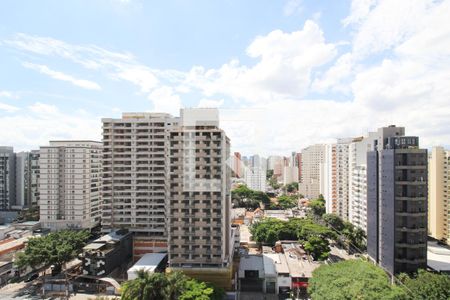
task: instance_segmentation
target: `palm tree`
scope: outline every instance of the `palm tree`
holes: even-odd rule
[[[163,290],[167,286],[167,281],[164,275],[160,273],[151,274],[142,269],[137,272],[137,278],[133,280],[125,282],[122,289],[121,298],[123,300],[155,300],[164,299]]]
[[[170,273],[166,275],[167,281],[167,285],[165,291],[164,291],[166,299],[171,300],[178,300],[182,292],[185,288],[186,281],[188,280],[187,276],[185,275],[181,272],[176,271]]]

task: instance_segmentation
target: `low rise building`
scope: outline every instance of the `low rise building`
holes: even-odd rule
[[[167,253],[148,253],[143,256],[129,269],[128,268],[127,274],[128,280],[132,280],[137,278],[138,271],[144,271],[150,273],[161,272],[165,270],[167,263]]]
[[[132,257],[132,234],[125,230],[118,230],[102,236],[84,247],[81,255],[83,274],[93,276],[104,277],[123,264],[128,262]]]

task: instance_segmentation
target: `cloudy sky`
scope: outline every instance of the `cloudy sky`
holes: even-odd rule
[[[331,1],[305,0],[170,0],[162,1],[120,0],[36,1],[6,0],[0,2],[0,145],[13,145],[18,150],[34,149],[52,139],[100,139],[101,117],[120,117],[122,111],[163,111],[177,115],[180,107],[220,107],[221,124],[231,139],[233,150],[248,154],[288,154],[314,143],[331,142],[336,138],[362,135],[381,126],[392,124],[405,126],[407,134],[420,136],[422,146],[450,145],[450,1],[388,0]]]

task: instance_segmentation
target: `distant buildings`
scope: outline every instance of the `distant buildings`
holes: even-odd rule
[[[374,141],[373,150],[367,153],[367,246],[369,256],[391,274],[396,274],[402,272],[415,272],[419,268],[427,268],[427,247],[427,150],[419,148],[419,137],[400,136],[404,129],[398,132],[396,126],[378,129],[379,137]],[[398,136],[387,136],[393,132],[397,132]]]
[[[321,166],[324,162],[325,156],[325,144],[317,144],[308,147],[302,150],[301,155],[302,153],[301,165],[302,175],[299,187],[299,190],[301,194],[308,198],[316,198],[319,196],[321,187],[320,178]]]
[[[450,244],[450,207],[447,206],[450,204],[450,150],[446,150],[442,147],[433,147],[431,153],[429,154],[428,175],[428,227],[429,234],[434,238]]]
[[[12,147],[0,147],[0,210],[20,210],[27,207],[36,206],[39,198],[38,193],[39,163],[38,164],[39,155],[39,151],[23,152],[15,153]]]
[[[16,194],[15,185],[15,155],[12,147],[0,147],[0,210],[8,210],[15,201],[15,192]]]
[[[40,166],[39,192],[40,196],[40,219],[43,228],[54,230],[69,229],[90,229],[100,224],[101,210],[100,212],[101,166],[102,143],[93,141],[51,141],[49,146],[41,146],[39,162]]]
[[[325,150],[324,163],[322,164],[321,175],[321,192],[326,200],[326,209],[327,213],[333,213],[345,220],[349,220],[349,173],[350,169],[349,158],[349,146],[352,140],[350,137],[345,139],[338,139],[337,143],[326,145]]]
[[[244,163],[242,162],[241,155],[239,152],[234,152],[234,153],[231,157],[231,162],[230,160],[232,171],[232,177],[241,178],[245,177],[244,176]]]
[[[266,159],[257,155],[253,155],[247,159],[247,163],[244,169],[244,177],[247,187],[253,190],[261,191],[266,192],[266,181],[267,167],[267,163]]]

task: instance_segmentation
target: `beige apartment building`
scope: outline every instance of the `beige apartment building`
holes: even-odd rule
[[[111,229],[126,228],[134,233],[133,249],[135,258],[141,256],[145,253],[167,251],[166,217],[165,213],[166,193],[166,178],[167,172],[166,157],[168,153],[169,139],[169,129],[178,123],[178,119],[164,113],[123,113],[122,118],[118,119],[103,118],[103,150],[102,229],[108,233]]]
[[[228,161],[230,154],[230,141],[223,130],[219,128],[219,118],[217,109],[182,109],[179,127],[170,129],[167,182],[168,258],[169,268],[181,270],[191,277],[210,282],[228,290],[231,286],[233,244],[231,230],[231,197],[230,193],[231,181],[231,165]]]
[[[43,228],[48,228],[54,231],[64,229],[90,229],[100,224],[101,210],[100,212],[101,165],[102,143],[94,141],[75,140],[73,141],[51,141],[49,146],[41,146],[39,160],[40,170],[39,187],[40,221]]]
[[[442,147],[433,147],[429,156],[428,183],[428,227],[429,235],[437,239],[442,240],[450,244],[450,212],[448,207],[450,198],[450,150],[446,150]]]
[[[301,152],[302,157],[301,162],[302,175],[300,184],[299,185],[299,190],[301,194],[308,198],[316,198],[319,196],[321,188],[320,178],[321,176],[321,169],[324,162],[325,156],[325,148],[326,148],[324,144],[316,144],[303,149]]]

